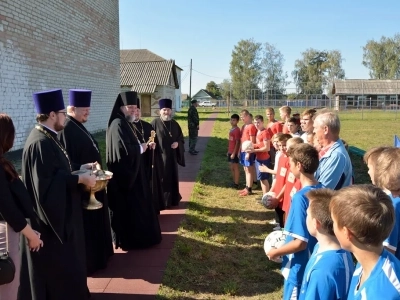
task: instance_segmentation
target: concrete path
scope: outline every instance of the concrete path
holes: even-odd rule
[[[179,167],[180,187],[180,192],[183,198],[179,206],[161,212],[159,218],[162,231],[163,241],[158,245],[149,249],[139,250],[135,250],[126,252],[118,249],[110,260],[107,268],[94,274],[93,276],[88,278],[88,285],[94,300],[101,300],[154,299],[160,286],[167,261],[177,235],[177,229],[183,217],[195,183],[197,174],[200,168],[201,161],[207,145],[208,139],[211,134],[217,112],[210,115],[209,119],[201,122],[198,141],[196,149],[201,152],[195,156],[186,153],[186,167]],[[186,141],[186,149],[188,152],[188,142]]]

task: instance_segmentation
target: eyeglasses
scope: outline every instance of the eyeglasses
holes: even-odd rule
[[[59,113],[64,114],[65,117],[67,114],[67,112],[65,111],[60,111],[55,113],[59,114],[61,114]]]

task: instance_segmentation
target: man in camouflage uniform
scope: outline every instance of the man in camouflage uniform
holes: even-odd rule
[[[199,151],[195,150],[195,149],[197,141],[199,126],[199,117],[198,112],[196,107],[198,106],[197,100],[191,100],[191,105],[188,111],[188,120],[189,140],[189,153],[192,155],[197,155]]]

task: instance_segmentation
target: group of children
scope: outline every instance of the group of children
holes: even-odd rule
[[[265,159],[256,168],[256,172],[276,175],[270,187],[262,190],[273,193],[277,220],[286,235],[285,244],[279,248],[272,248],[266,255],[272,260],[282,257],[282,274],[284,278],[284,291],[283,299],[400,299],[400,149],[391,147],[378,147],[367,151],[364,157],[373,185],[352,185],[336,191],[324,188],[315,178],[314,174],[318,167],[320,158],[319,148],[314,146],[314,140],[306,141],[290,134],[280,132],[272,134],[268,131],[264,136],[259,133],[266,130],[262,123],[262,116],[255,116],[254,121],[257,131],[247,130],[249,137],[255,132],[254,148],[262,151],[246,151],[242,159],[249,159],[249,154],[255,153],[254,161],[258,159],[259,152],[263,152],[271,146],[277,150],[275,158],[275,169],[271,168]],[[231,122],[230,142],[240,138],[241,131],[237,126],[239,115],[232,115]],[[240,141],[230,148],[230,159],[234,159],[240,151]],[[239,179],[238,159],[237,159],[234,179]],[[246,127],[250,124],[249,119],[242,115]],[[252,191],[248,187],[252,182],[246,180],[246,192]],[[353,256],[357,263],[356,267],[353,262]],[[231,139],[232,132],[236,135]]]

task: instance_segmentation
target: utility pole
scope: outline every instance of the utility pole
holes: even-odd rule
[[[191,98],[191,91],[192,77],[192,58],[190,61],[190,80],[189,95],[190,100]]]

